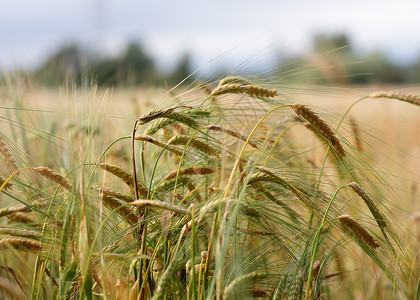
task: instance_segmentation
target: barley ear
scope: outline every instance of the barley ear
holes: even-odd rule
[[[299,104],[290,105],[294,111],[297,115],[301,117],[311,124],[317,131],[321,133],[324,138],[330,142],[333,148],[340,157],[345,157],[346,155],[344,149],[335,134],[331,127],[316,113],[311,109],[305,105]]]
[[[51,169],[46,167],[38,167],[32,168],[41,175],[54,182],[60,185],[66,189],[70,191],[72,190],[72,186],[70,182],[64,177]]]
[[[10,171],[14,172],[18,170],[19,168],[16,161],[9,148],[5,141],[3,140],[1,136],[0,137],[0,153],[3,157],[4,162],[9,169]]]
[[[362,241],[374,249],[375,249],[381,246],[380,245],[368,232],[364,227],[351,216],[347,215],[342,215],[338,217],[339,222],[344,226],[344,228],[348,229],[358,237]]]
[[[410,103],[415,105],[420,106],[420,97],[409,94],[397,92],[375,92],[370,95],[371,98],[385,98],[394,99]]]
[[[379,209],[376,205],[373,200],[365,190],[359,185],[355,182],[352,182],[348,184],[353,190],[356,193],[362,198],[374,217],[375,217],[376,221],[381,228],[385,228],[387,225],[386,221]]]

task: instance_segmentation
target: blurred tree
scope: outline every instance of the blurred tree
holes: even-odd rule
[[[75,44],[69,44],[71,45],[66,45],[59,49],[53,54],[36,70],[34,75],[39,81],[43,83],[62,82],[67,80],[70,81],[74,81],[80,79],[81,73],[87,70],[87,55]]]
[[[147,55],[140,44],[132,42],[128,45],[123,55],[119,58],[104,59],[92,65],[92,68],[97,80],[100,85],[116,85],[118,84],[129,85],[153,82],[157,77],[157,72],[154,61]]]
[[[192,71],[191,62],[191,55],[188,53],[186,53],[182,55],[178,64],[174,71],[168,76],[168,83],[172,85],[175,85],[179,83],[185,79],[190,75]],[[189,78],[185,81],[190,81],[191,78]]]

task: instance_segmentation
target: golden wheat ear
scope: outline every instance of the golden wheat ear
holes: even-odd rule
[[[51,169],[46,167],[40,166],[42,167],[38,167],[32,168],[41,175],[54,182],[60,185],[70,191],[72,190],[72,186],[70,182],[64,177]]]
[[[342,215],[338,217],[339,222],[346,228],[350,230],[358,237],[364,242],[372,248],[375,249],[379,247],[380,247],[380,245],[368,232],[364,227],[351,216],[347,215]]]
[[[9,170],[13,172],[19,169],[19,168],[16,161],[9,148],[5,141],[3,140],[1,136],[0,137],[0,154],[2,155],[3,159],[4,162],[9,169]]]
[[[372,214],[375,218],[378,224],[381,228],[385,228],[387,225],[386,221],[379,209],[376,205],[373,200],[365,190],[359,185],[355,182],[352,182],[348,184],[353,190],[356,193],[363,199],[365,203],[368,207]]]
[[[315,112],[306,105],[297,104],[290,105],[296,114],[304,119],[314,127],[324,138],[330,142],[332,147],[341,158],[346,156],[344,149],[339,140],[330,126]]]
[[[409,94],[392,91],[390,92],[381,91],[383,92],[376,92],[371,94],[370,97],[373,98],[385,98],[394,99],[410,103],[415,105],[420,106],[420,97]]]
[[[124,170],[117,166],[111,164],[105,163],[101,163],[100,166],[102,169],[118,177],[125,183],[132,188],[134,188],[134,180],[132,175],[128,172]],[[137,188],[139,192],[141,197],[146,198],[147,198],[148,193],[145,187],[138,182],[137,183]]]
[[[36,241],[28,239],[18,238],[5,238],[0,240],[0,248],[9,248],[11,247],[17,250],[23,251],[34,252],[40,251],[42,249],[42,245],[41,242]]]

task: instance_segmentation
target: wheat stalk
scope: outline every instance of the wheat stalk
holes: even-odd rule
[[[368,245],[374,249],[380,247],[380,245],[368,232],[364,227],[351,216],[347,215],[342,215],[338,217],[339,222],[346,228],[349,229],[358,237]]]
[[[352,182],[348,184],[353,190],[356,193],[362,198],[375,218],[378,224],[381,228],[385,228],[387,225],[385,219],[379,209],[376,205],[373,200],[369,195],[360,185],[355,182]]]
[[[297,115],[303,118],[308,122],[329,141],[336,152],[340,157],[344,157],[346,155],[344,150],[340,142],[336,136],[335,136],[334,132],[330,126],[315,112],[305,105],[299,104],[290,105]]]
[[[52,181],[60,185],[69,191],[73,190],[72,189],[72,186],[70,182],[64,177],[51,169],[47,167],[41,167],[36,167],[32,169],[34,170],[43,176]]]
[[[383,91],[379,92],[371,93],[370,97],[373,98],[387,98],[394,99],[410,103],[415,105],[420,106],[420,97],[409,94],[393,91],[389,92]]]

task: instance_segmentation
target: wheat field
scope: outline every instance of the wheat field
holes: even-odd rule
[[[100,89],[93,84],[46,89],[34,85],[26,78],[8,78],[1,85],[0,178],[0,294],[2,298],[25,299],[303,299],[417,299],[420,294],[418,250],[420,242],[419,176],[420,156],[418,89],[406,86],[326,87],[282,84],[273,80],[227,76],[213,82],[181,85],[171,90],[159,88],[132,88]]]

